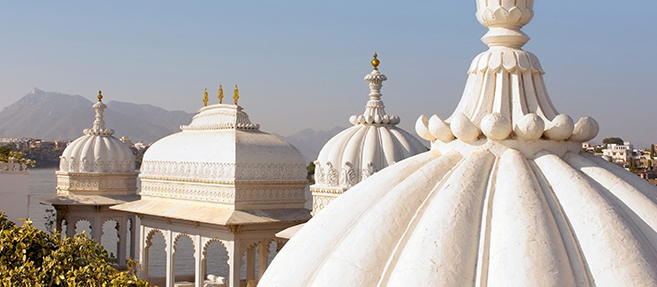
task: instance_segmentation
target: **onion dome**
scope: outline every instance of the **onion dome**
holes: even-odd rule
[[[113,136],[114,130],[105,128],[103,112],[107,107],[102,101],[103,95],[99,91],[98,100],[93,106],[95,113],[95,119],[91,128],[83,130],[84,135],[73,141],[67,146],[60,157],[60,164],[59,169],[56,173],[57,177],[57,195],[46,200],[55,205],[79,204],[104,205],[111,205],[137,199],[137,173],[135,169],[135,159],[129,146]]]
[[[142,214],[217,224],[254,224],[268,222],[272,220],[302,222],[309,218],[309,211],[303,208],[305,202],[304,189],[307,184],[307,171],[302,154],[297,148],[278,136],[261,131],[259,125],[251,122],[241,106],[230,104],[215,104],[201,108],[190,124],[181,126],[182,131],[163,138],[152,144],[143,157],[140,176],[141,184],[140,201],[112,208]],[[257,214],[235,213],[236,210],[270,210]],[[234,97],[235,103],[239,97],[237,88]],[[283,208],[290,212],[274,212]]]
[[[351,127],[339,133],[328,141],[320,151],[318,158],[315,162],[315,184],[310,187],[313,194],[313,212],[319,211],[334,198],[367,177],[384,168],[408,157],[427,150],[425,146],[413,136],[396,125],[400,123],[400,117],[386,114],[381,96],[381,87],[387,77],[378,70],[379,60],[375,53],[372,61],[373,71],[365,76],[364,80],[369,82],[370,91],[369,100],[362,115],[354,115],[350,117]]]
[[[581,143],[594,137],[598,130],[597,122],[589,118],[582,118],[575,124],[568,116],[558,114],[549,102],[536,57],[520,49],[529,38],[519,30],[533,17],[533,1],[517,0],[486,1],[477,0],[477,19],[490,30],[483,39],[491,50],[475,58],[461,103],[454,114],[444,122],[437,116],[419,118],[417,125],[418,134],[432,142],[431,150],[400,162],[368,178],[334,201],[296,233],[277,256],[260,282],[258,286],[657,286],[657,187],[613,164],[581,151]]]

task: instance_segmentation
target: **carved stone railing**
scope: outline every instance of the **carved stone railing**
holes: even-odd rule
[[[12,163],[0,162],[0,172],[26,172],[27,170],[27,166],[23,164],[17,163]]]

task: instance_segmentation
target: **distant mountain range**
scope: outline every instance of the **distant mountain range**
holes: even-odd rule
[[[94,117],[93,102],[79,95],[69,95],[35,89],[16,102],[0,111],[0,137],[11,138],[37,138],[45,140],[61,140],[74,139],[82,135],[82,129],[91,127]],[[182,111],[169,111],[150,105],[111,101],[106,103],[108,107],[104,113],[107,126],[115,130],[117,137],[124,136],[130,137],[134,142],[142,140],[146,143],[152,142],[167,135],[180,130],[179,126],[190,122],[193,115]]]
[[[45,140],[72,140],[82,135],[82,130],[91,127],[94,117],[93,102],[79,95],[69,95],[35,89],[16,102],[6,107],[0,111],[0,138],[35,138]],[[111,101],[106,103],[108,107],[104,113],[107,127],[115,130],[116,137],[127,136],[134,142],[142,141],[146,143],[153,142],[167,135],[180,131],[180,125],[190,123],[194,114],[181,111],[170,111],[151,105]],[[298,148],[303,154],[307,163],[316,159],[320,150],[326,142],[344,128],[335,127],[328,131],[316,131],[312,129],[306,129],[289,136],[281,136]]]

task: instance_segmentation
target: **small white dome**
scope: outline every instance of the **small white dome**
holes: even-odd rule
[[[408,157],[426,151],[426,147],[411,134],[396,126],[401,121],[398,116],[386,114],[380,91],[383,81],[387,80],[386,76],[378,71],[379,62],[375,53],[375,58],[372,62],[375,69],[364,78],[369,82],[370,92],[365,111],[362,115],[352,115],[349,120],[353,126],[341,132],[328,141],[321,150],[315,163],[315,183],[311,188],[313,195],[313,211],[318,212],[334,198],[367,177],[384,168]]]
[[[106,106],[101,100],[92,105],[96,112],[95,120],[91,129],[86,129],[83,131],[84,135],[70,143],[63,152],[60,158],[60,172],[81,173],[135,173],[135,160],[133,154],[128,145],[113,136],[114,131],[110,129],[106,129],[103,120],[103,112]]]

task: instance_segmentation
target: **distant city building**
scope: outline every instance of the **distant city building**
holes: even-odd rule
[[[624,142],[624,145],[612,144],[608,144],[606,149],[602,149],[603,154],[603,158],[608,161],[620,164],[625,164],[628,160],[628,159],[634,155],[633,151],[634,149],[633,145],[629,142]]]

